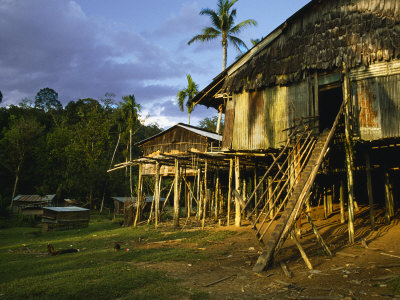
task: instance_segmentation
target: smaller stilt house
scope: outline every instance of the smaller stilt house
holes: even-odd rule
[[[43,215],[43,206],[52,206],[54,199],[56,195],[55,194],[42,196],[38,195],[21,195],[21,194],[16,196],[13,200],[13,206],[15,210],[24,215]]]
[[[136,196],[140,199],[146,199],[146,203],[150,198],[152,203],[150,217],[154,219],[157,227],[160,212],[167,202],[169,197],[174,194],[174,223],[177,227],[179,223],[179,215],[180,195],[185,193],[185,205],[188,209],[189,215],[193,199],[198,199],[200,191],[200,176],[201,168],[199,164],[199,155],[210,153],[219,150],[222,140],[222,136],[213,132],[197,127],[181,123],[179,123],[164,131],[142,141],[136,144],[143,150],[143,156],[133,161],[119,164],[113,169],[108,171],[120,169],[135,165],[139,165],[139,178],[137,186]],[[154,195],[146,195],[146,198],[143,197],[143,180],[150,177],[154,179]],[[161,198],[161,182],[164,177],[172,177],[174,178],[165,200]],[[196,177],[197,179],[197,192],[194,192],[194,183]],[[160,207],[160,202],[164,202],[163,207]],[[139,204],[140,209],[145,205]]]

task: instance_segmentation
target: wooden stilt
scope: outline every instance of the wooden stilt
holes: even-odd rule
[[[233,159],[230,159],[229,173],[228,186],[227,205],[227,226],[231,225],[230,224],[231,205],[232,197],[232,191],[233,173]]]
[[[346,65],[344,65],[345,76],[344,80],[343,91],[344,97],[344,101],[346,101],[345,110],[345,132],[346,140],[345,144],[346,152],[346,161],[347,177],[348,199],[348,212],[349,214],[348,219],[348,223],[349,241],[352,245],[354,242],[354,210],[353,212],[354,204],[354,200],[353,181],[354,183],[353,174],[353,146],[351,133],[350,116],[351,107],[350,90],[350,83]]]
[[[216,173],[215,187],[214,202],[214,218],[216,222],[218,218],[218,213],[219,195],[219,171],[217,168]]]
[[[243,172],[244,176],[243,174],[244,179],[243,177],[242,192],[242,200],[245,204],[247,201],[247,197],[246,193],[247,189],[247,184],[245,176],[245,172]],[[244,219],[245,215],[245,211],[243,211],[243,214],[242,216]]]
[[[292,231],[292,235],[291,233],[294,242],[298,249],[308,269],[311,270],[313,269],[312,265],[305,252],[303,248],[299,242],[295,234]]]
[[[174,192],[174,207],[173,224],[175,228],[179,227],[179,208],[180,210],[179,203],[179,188],[180,182],[179,177],[180,179],[179,168],[179,163],[178,159],[175,159],[175,173]]]
[[[345,209],[344,205],[345,191],[345,185],[344,180],[345,179],[341,178],[340,183],[340,219],[342,224],[345,223]]]
[[[207,179],[208,164],[207,160],[205,160],[204,173],[204,190],[203,205],[204,203],[203,210],[202,228],[203,230],[205,226],[206,211],[208,199]]]
[[[371,174],[371,165],[369,152],[366,149],[365,153],[366,167],[367,188],[369,203],[369,209],[371,226],[371,230],[375,232],[375,220],[374,216],[373,197],[372,183]]]
[[[142,177],[142,168],[143,168],[142,164],[139,164],[138,184],[137,187],[137,199],[136,204],[137,202],[136,210],[136,214],[134,223],[134,227],[138,226],[137,225],[137,223],[141,221],[141,215],[142,197],[142,190],[143,186]]]
[[[332,214],[333,210],[333,187],[331,184],[328,190],[327,188],[327,195],[326,193],[327,203],[327,217],[328,217]]]
[[[200,222],[201,214],[201,199],[200,195],[201,187],[201,168],[199,167],[197,171],[197,205],[197,218],[198,222]]]
[[[254,173],[253,185],[254,191],[256,188],[258,183],[257,180],[257,162],[255,162]],[[258,212],[257,206],[258,198],[258,191],[256,191],[254,196],[255,210],[255,215],[257,218]]]
[[[239,193],[240,195],[240,161],[238,156],[235,156],[235,188]],[[239,199],[238,200],[236,196],[235,198],[235,226],[240,227],[241,225],[241,209]]]
[[[324,218],[327,219],[328,217],[327,199],[327,189],[325,185],[323,188],[323,198],[324,214]]]
[[[160,194],[160,165],[158,161],[156,163],[155,188],[154,186],[154,197],[153,195],[155,202],[155,225],[156,229],[158,227],[159,217],[159,212]]]
[[[385,218],[387,223],[389,224],[391,221],[394,215],[394,203],[393,198],[392,187],[390,181],[390,176],[388,170],[386,170],[385,173]]]

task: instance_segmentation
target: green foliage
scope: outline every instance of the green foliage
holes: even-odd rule
[[[123,103],[114,106],[112,94],[106,94],[105,98],[98,100],[89,98],[72,101],[63,109],[43,109],[35,107],[26,101],[17,106],[0,107],[0,167],[0,189],[3,199],[10,201],[17,175],[19,176],[16,194],[52,194],[56,192],[59,205],[63,204],[63,198],[79,199],[91,207],[98,207],[104,195],[106,208],[112,206],[111,196],[123,196],[129,194],[129,183],[123,170],[110,173],[105,172],[110,168],[111,160],[119,135],[123,148],[117,148],[113,164],[125,161],[123,150],[129,143],[129,127],[133,129],[133,144],[161,131],[157,125],[145,126],[139,120],[140,106],[136,103],[133,96],[127,96]],[[138,148],[134,147],[132,153],[134,159],[141,154]],[[133,168],[133,179],[136,175],[137,169]],[[135,110],[127,109],[129,103]]]
[[[199,123],[199,127],[213,132],[216,132],[217,124],[218,120],[218,116],[213,116],[215,117],[207,117],[200,121]],[[220,132],[223,132],[224,122],[221,118]]]
[[[62,109],[62,105],[58,99],[58,93],[52,89],[51,89],[47,87],[42,89],[36,94],[35,99],[35,107],[40,109],[49,110],[53,109],[57,110]]]
[[[187,99],[186,104],[188,115],[188,124],[190,124],[190,116],[194,108],[195,104],[192,100],[197,94],[198,92],[198,86],[193,80],[190,74],[186,74],[188,83],[187,87],[181,90],[177,93],[177,97],[180,110],[184,112],[184,103]]]
[[[236,49],[240,52],[242,52],[241,47],[248,49],[246,45],[239,37],[235,36],[240,33],[242,29],[252,25],[257,25],[256,21],[252,19],[248,19],[235,25],[236,9],[232,8],[233,6],[238,0],[217,0],[217,10],[213,10],[208,8],[200,10],[200,15],[205,15],[210,18],[211,26],[202,29],[202,33],[193,37],[188,43],[189,45],[195,41],[202,41],[200,42],[209,41],[221,37],[221,42],[224,50],[223,63],[223,71],[226,67],[226,50],[228,45],[228,41],[233,44]]]

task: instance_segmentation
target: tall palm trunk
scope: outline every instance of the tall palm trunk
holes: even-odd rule
[[[191,113],[188,113],[188,123],[190,126],[190,117]]]
[[[222,45],[223,47],[223,72],[226,68],[227,58],[227,42],[226,37],[223,37]]]

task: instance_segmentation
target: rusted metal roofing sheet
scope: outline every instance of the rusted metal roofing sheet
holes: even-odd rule
[[[400,136],[400,75],[385,76],[374,78],[370,78],[359,80],[354,82],[352,87],[353,91],[354,102],[358,108],[358,117],[361,139],[366,140],[375,140],[385,138],[397,137]]]
[[[18,195],[14,198],[14,201],[25,202],[42,202],[44,201],[42,196],[38,195],[20,195],[22,194]]]
[[[279,148],[286,139],[288,134],[284,130],[291,126],[294,120],[303,117],[309,117],[311,111],[309,98],[310,94],[308,80],[288,86],[277,86],[254,92],[244,92],[240,94],[234,94],[234,113],[227,118],[227,126],[224,131],[224,140],[223,147],[227,147],[230,135],[232,135],[232,149],[237,150],[262,150],[270,148]],[[231,111],[231,107],[227,107],[227,112]],[[233,130],[229,129],[233,122]],[[234,121],[229,120],[234,116]]]

